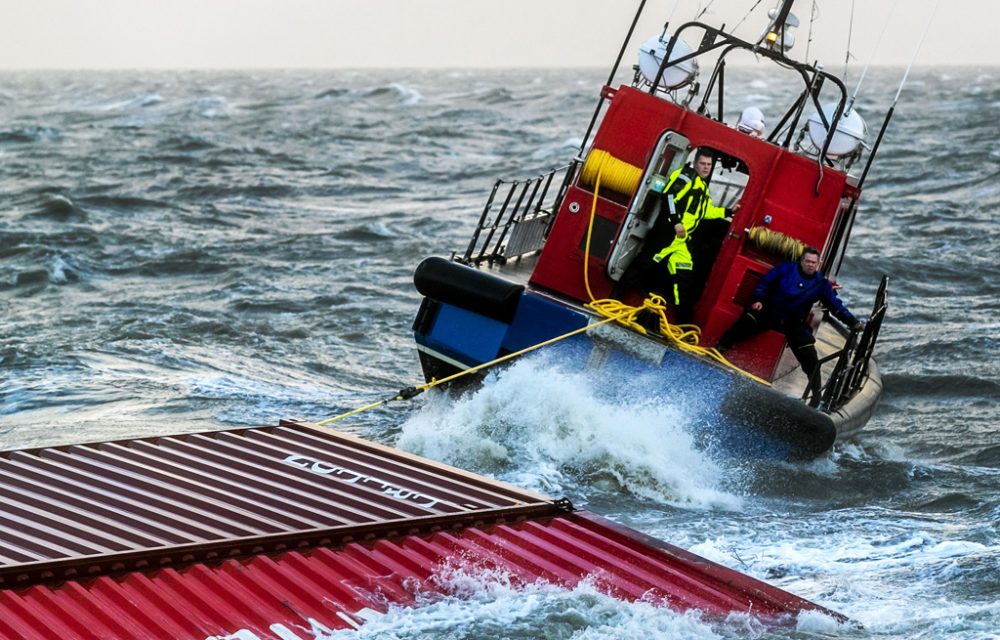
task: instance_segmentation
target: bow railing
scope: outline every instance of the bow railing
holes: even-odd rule
[[[529,179],[514,181],[496,180],[466,251],[461,257],[456,256],[455,260],[469,265],[492,264],[504,264],[509,260],[524,257],[540,250],[544,244],[561,201],[579,163],[575,161],[568,165]],[[553,199],[547,203],[552,184],[560,173],[562,178],[558,191]]]
[[[836,411],[849,401],[864,385],[867,379],[872,356],[888,306],[888,296],[887,292],[888,276],[883,276],[876,294],[871,314],[863,330],[851,329],[844,348],[820,360],[820,365],[836,359],[834,367],[822,389],[820,408],[827,412]]]

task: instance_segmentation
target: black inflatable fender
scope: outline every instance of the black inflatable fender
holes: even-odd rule
[[[800,400],[790,397],[738,375],[728,390],[721,405],[722,414],[734,420],[750,426],[759,432],[787,445],[790,449],[790,457],[794,459],[813,459],[829,450],[833,445],[837,436],[836,426],[830,416],[808,406]]]
[[[414,284],[418,292],[426,297],[470,311],[509,324],[512,320],[525,287],[486,272],[439,257],[428,257],[419,264],[414,273]]]

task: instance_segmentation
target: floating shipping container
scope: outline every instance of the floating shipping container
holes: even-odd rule
[[[742,612],[773,621],[792,621],[800,611],[820,611],[842,621],[840,615],[757,580],[554,499],[342,433],[303,423],[284,421],[278,426],[97,443],[0,453],[0,639],[163,639],[313,640],[333,630],[360,626],[368,617],[449,592],[442,571],[500,572],[519,585],[541,582],[572,588],[586,579],[603,593],[627,600],[643,599],[679,610],[697,609],[716,617]]]

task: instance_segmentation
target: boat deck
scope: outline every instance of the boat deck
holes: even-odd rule
[[[841,408],[830,413],[837,430],[837,441],[848,440],[857,434],[874,412],[877,406],[877,399],[881,394],[882,384],[881,371],[873,358],[869,361],[868,376],[861,390]],[[778,373],[772,383],[775,390],[791,397],[801,398],[806,390],[807,380],[790,349],[786,347],[778,366]],[[845,337],[829,322],[821,322],[816,333],[816,347],[820,360],[840,351],[845,346]],[[835,358],[821,365],[822,381],[828,381],[835,366]]]
[[[537,263],[539,253],[535,253],[519,258],[512,259],[504,264],[494,264],[484,263],[478,267],[479,269],[518,284],[527,286],[528,282]]]

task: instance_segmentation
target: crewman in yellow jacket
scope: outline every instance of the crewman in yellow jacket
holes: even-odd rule
[[[676,306],[676,323],[687,324],[692,322],[693,307],[698,295],[693,289],[695,259],[692,255],[691,246],[697,240],[699,227],[704,221],[728,219],[740,208],[739,202],[731,209],[715,206],[708,192],[708,180],[713,171],[714,159],[711,151],[700,149],[696,152],[693,166],[685,165],[671,174],[662,191],[661,215],[667,215],[667,223],[673,223],[674,236],[672,241],[652,256],[652,264],[643,275],[643,285],[650,291],[662,295]]]

